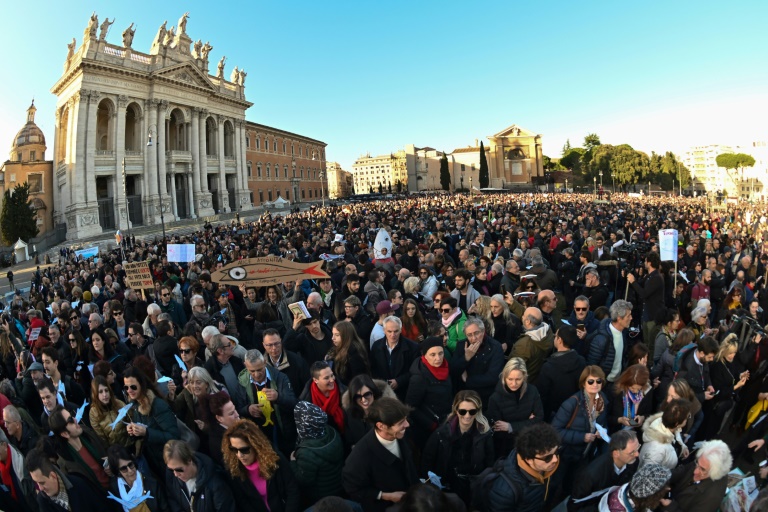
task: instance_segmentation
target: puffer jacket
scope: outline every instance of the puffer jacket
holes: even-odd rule
[[[191,497],[187,490],[186,484],[174,476],[168,468],[165,473],[169,507],[172,512],[235,512],[235,504],[232,491],[225,480],[223,470],[216,467],[211,459],[202,453],[194,453],[194,462],[197,467],[196,490]]]
[[[539,327],[525,332],[514,345],[511,353],[511,357],[520,357],[525,361],[529,380],[535,382],[546,359],[552,352],[554,347],[554,334],[548,324],[542,323]]]
[[[344,446],[341,435],[333,428],[326,425],[322,438],[316,439],[299,439],[295,452],[295,460],[291,460],[291,467],[303,494],[308,498],[308,502],[313,503],[326,496],[338,496],[343,491],[341,478],[341,474],[344,462]]]
[[[446,357],[453,354],[456,350],[459,340],[465,340],[466,338],[463,331],[464,325],[467,319],[466,314],[462,311],[451,323],[446,330],[448,334],[448,338],[446,342],[446,348],[448,353]]]
[[[117,411],[125,405],[122,401],[116,399],[117,405],[116,409],[110,410],[103,414],[97,408],[92,405],[89,410],[89,417],[91,426],[95,433],[109,446],[116,444],[126,447],[132,443],[127,433],[125,424],[121,421],[113,428],[109,426],[117,418]]]
[[[616,351],[613,341],[613,335],[610,328],[610,317],[601,321],[600,326],[590,342],[589,349],[586,359],[588,365],[599,365],[604,372],[607,377],[611,372],[616,355]],[[623,357],[626,358],[629,346],[627,329],[622,332],[623,346]],[[622,361],[622,370],[625,366],[625,361]]]
[[[452,380],[449,376],[446,380],[440,381],[432,374],[419,357],[412,362],[410,369],[411,377],[409,387],[405,399],[405,403],[414,408],[410,416],[415,428],[425,431],[430,432],[450,414],[454,395]]]
[[[494,437],[497,457],[506,456],[514,447],[514,441],[516,434],[526,427],[543,420],[544,412],[540,396],[536,386],[526,383],[516,392],[511,392],[504,382],[500,380],[494,392],[490,397],[486,416],[492,421],[503,421],[509,423],[512,427],[512,432],[495,432]]]
[[[587,448],[587,444],[584,440],[586,433],[596,433],[591,427],[586,403],[583,392],[579,391],[561,405],[552,422],[552,426],[560,433],[563,443],[563,459],[576,460],[581,459]],[[607,428],[607,404],[596,418],[597,423]],[[601,391],[600,395],[604,403],[606,403],[606,396]],[[605,443],[601,439],[597,439],[592,443]],[[574,416],[574,408],[579,409]],[[570,426],[567,424],[573,419]]]
[[[643,426],[643,442],[639,457],[640,467],[647,463],[654,463],[659,464],[670,469],[674,469],[677,465],[678,461],[678,457],[674,446],[674,442],[678,442],[680,446],[684,445],[679,431],[675,432],[669,430],[662,422],[662,413],[657,413],[647,418]]]

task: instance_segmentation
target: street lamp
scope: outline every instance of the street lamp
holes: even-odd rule
[[[124,197],[126,202],[126,212],[128,232],[129,241],[131,236],[131,225],[130,212],[127,193],[126,176],[126,162],[123,156],[122,163],[122,175],[123,181],[122,181]]]
[[[470,201],[472,198],[472,176],[470,176],[469,180],[470,184],[470,188],[469,193]]]
[[[568,193],[568,180],[566,177],[565,182],[565,193]]]
[[[597,177],[593,177],[594,189],[594,194],[596,197],[597,193],[597,186],[596,181],[597,183]]]
[[[600,186],[602,190],[603,184],[603,172],[601,169],[599,173],[600,179]]]
[[[166,234],[164,220],[164,208],[162,196],[162,188],[160,180],[160,174],[158,171],[157,176],[158,188],[158,192],[160,207],[160,214],[163,236],[163,243],[167,242],[166,241]],[[148,136],[147,147],[153,146],[152,137],[152,129],[151,126],[148,132]]]
[[[615,187],[615,183],[616,173],[614,172],[611,174],[612,178],[612,184],[613,192],[615,195],[616,190]]]
[[[321,181],[321,192],[322,206],[324,209],[324,188],[325,170],[321,168],[320,172],[319,173],[319,177]],[[312,157],[313,163],[316,159],[316,152],[317,151],[313,150]]]
[[[464,180],[464,170],[462,169],[460,176],[461,187],[462,193],[464,190],[464,184],[463,186]]]

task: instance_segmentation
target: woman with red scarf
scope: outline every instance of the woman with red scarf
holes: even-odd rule
[[[345,422],[344,417],[344,411],[341,404],[341,397],[346,388],[341,383],[337,383],[333,371],[328,363],[324,361],[316,361],[310,368],[310,372],[312,379],[307,385],[299,398],[299,401],[305,401],[313,403],[325,411],[328,416],[329,425],[335,428],[339,433],[343,434]]]
[[[449,365],[446,357],[442,337],[429,337],[420,344],[422,356],[414,361],[410,369],[411,378],[405,400],[406,404],[414,408],[411,415],[412,425],[412,432],[418,445],[423,445],[427,438],[450,413],[453,399],[453,391],[452,382],[449,376]]]

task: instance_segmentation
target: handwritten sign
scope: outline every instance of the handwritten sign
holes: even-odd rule
[[[677,261],[678,239],[678,230],[668,229],[659,231],[659,241],[660,257],[661,261]]]
[[[195,260],[195,244],[168,244],[167,247],[168,262],[191,262]]]
[[[211,280],[218,283],[237,286],[241,285],[252,286],[268,286],[290,281],[294,281],[302,279],[318,279],[329,278],[328,274],[321,270],[322,261],[315,262],[307,264],[294,262],[278,257],[265,257],[261,258],[252,258],[236,261],[212,273]]]
[[[125,280],[126,285],[133,289],[150,289],[154,288],[153,279],[147,262],[135,262],[133,263],[125,263],[124,268],[126,273]]]

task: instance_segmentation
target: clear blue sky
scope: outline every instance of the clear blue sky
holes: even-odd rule
[[[118,18],[107,39],[119,45],[123,29],[133,21],[139,26],[132,47],[147,52],[159,25],[165,20],[173,26],[185,9],[191,11],[187,31],[193,39],[210,40],[212,69],[223,54],[228,57],[225,77],[235,65],[247,69],[246,96],[254,105],[247,113],[247,119],[326,141],[328,160],[338,160],[347,170],[361,153],[383,154],[412,143],[450,151],[515,124],[543,134],[545,154],[558,158],[566,138],[578,146],[586,133],[597,132],[604,143],[628,143],[644,151],[682,150],[693,144],[739,144],[768,139],[768,67],[763,63],[768,45],[768,2],[626,2],[512,2],[400,1],[382,2],[338,1],[164,2],[139,0],[115,2],[4,2],[0,19],[3,78],[0,83],[0,158],[5,158],[33,95],[38,107],[38,123],[47,135],[49,159],[52,153],[55,97],[48,91],[61,74],[69,40],[76,36],[79,45],[90,13]]]

